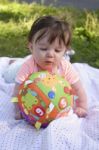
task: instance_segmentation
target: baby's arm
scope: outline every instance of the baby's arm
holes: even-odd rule
[[[28,76],[29,75],[33,72],[33,67],[34,63],[32,55],[29,59],[28,57],[28,60],[26,60],[18,71],[15,79],[16,83],[14,90],[13,97],[16,97],[18,94],[20,84],[23,83],[23,82]],[[22,117],[20,113],[19,106],[18,108],[18,103],[15,103],[15,114],[16,112],[15,118],[17,119],[21,119]],[[30,68],[32,68],[32,72],[31,69]]]
[[[22,117],[20,113],[19,107],[17,102],[14,103],[15,111],[15,119],[18,120],[22,118]],[[14,89],[14,91],[12,97],[16,97],[18,93],[19,86],[20,85],[16,83]]]
[[[77,101],[76,102],[76,107],[74,111],[79,117],[85,117],[87,114],[87,108],[88,110],[87,101],[87,96],[84,89],[82,84],[80,80],[79,81],[72,85],[73,89],[75,90],[78,97],[79,97]]]

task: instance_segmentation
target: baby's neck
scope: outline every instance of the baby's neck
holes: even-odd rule
[[[38,71],[47,71],[53,74],[58,74],[58,68],[60,68],[56,66],[52,68],[46,69],[41,68],[38,64]]]

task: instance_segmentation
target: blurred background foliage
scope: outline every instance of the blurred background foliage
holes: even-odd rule
[[[13,2],[6,0],[0,0],[0,56],[17,57],[23,57],[29,54],[29,50],[27,48],[27,39],[28,33],[32,24],[37,17],[45,15],[50,15],[59,16],[60,18],[69,22],[71,26],[73,34],[71,47],[75,50],[76,54],[72,57],[71,61],[74,62],[88,63],[92,66],[99,68],[99,10],[93,10],[95,11],[89,10],[82,10],[71,7],[60,7],[58,8],[51,5],[52,6],[45,6],[42,4],[30,3],[32,4],[22,3],[18,3],[18,0]]]

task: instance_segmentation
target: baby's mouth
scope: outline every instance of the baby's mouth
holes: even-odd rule
[[[54,63],[51,61],[45,61],[46,64],[51,65]]]

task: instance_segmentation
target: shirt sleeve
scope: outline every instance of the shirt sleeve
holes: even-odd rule
[[[64,60],[62,64],[63,64],[63,67],[65,78],[71,85],[76,83],[76,82],[80,80],[79,76],[77,72],[74,68],[71,63],[66,60]]]
[[[33,61],[30,60],[32,59],[28,60],[25,62],[24,63],[19,70],[15,79],[15,82],[21,84],[31,73],[32,75],[33,69]]]

